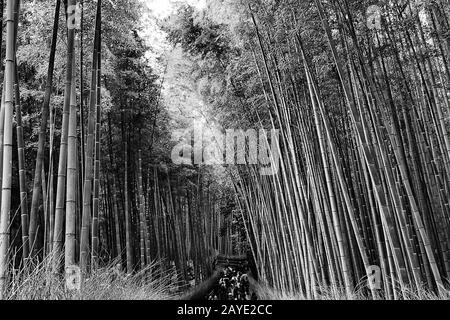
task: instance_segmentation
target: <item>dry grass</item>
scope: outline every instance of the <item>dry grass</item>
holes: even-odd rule
[[[179,298],[178,284],[173,281],[174,273],[166,270],[162,274],[154,270],[162,270],[161,263],[155,262],[144,269],[133,275],[117,274],[114,267],[118,262],[112,262],[106,267],[97,269],[85,281],[80,291],[70,291],[66,289],[64,276],[52,272],[51,258],[48,258],[36,265],[16,269],[13,273],[5,298],[9,300],[170,300]],[[315,300],[365,300],[372,299],[366,287],[365,281],[361,281],[350,296],[346,295],[344,288],[327,286],[317,286]],[[250,278],[252,288],[260,300],[309,300],[306,296],[298,292],[281,292],[261,283],[257,282]],[[398,298],[405,300],[450,300],[450,289],[439,295],[425,288],[418,289],[404,286],[402,294],[399,285],[397,289]],[[385,298],[381,293],[379,299]]]
[[[362,282],[356,288],[355,292],[353,292],[351,296],[347,296],[344,288],[325,286],[321,286],[317,287],[317,292],[315,300],[368,300],[372,298],[365,288]],[[439,295],[424,287],[419,289],[408,287],[404,287],[403,294],[399,288],[397,289],[398,299],[405,300],[450,300],[450,290],[448,289]],[[259,299],[264,300],[309,300],[304,294],[297,292],[290,293],[277,291],[265,285],[255,283],[253,287],[256,292]],[[384,295],[380,293],[379,299],[386,299]]]
[[[7,289],[6,300],[168,300],[174,298],[177,286],[172,280],[173,274],[167,271],[163,274],[156,274],[155,270],[159,269],[160,263],[154,263],[146,268],[133,275],[118,274],[113,270],[116,263],[112,263],[104,268],[100,268],[92,273],[85,281],[80,291],[70,291],[66,289],[64,276],[53,273],[50,259],[44,259],[46,260],[32,267],[23,268],[14,272],[10,285]]]

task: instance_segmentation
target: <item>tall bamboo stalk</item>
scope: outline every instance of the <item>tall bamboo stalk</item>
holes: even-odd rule
[[[76,218],[77,196],[77,181],[78,177],[77,166],[78,159],[77,154],[77,112],[75,76],[73,74],[69,118],[68,141],[67,170],[66,205],[65,226],[65,266],[66,268],[75,264],[76,258]],[[75,67],[75,61],[73,61],[73,67]]]
[[[3,299],[7,284],[9,261],[9,254],[8,256],[10,237],[10,220],[11,198],[12,166],[13,120],[14,78],[16,45],[15,44],[15,18],[14,14],[15,2],[20,0],[8,0],[6,10],[6,45],[5,82],[4,86],[5,92],[5,109],[3,147],[3,160],[1,206],[0,225],[0,300]]]
[[[124,204],[125,222],[126,244],[126,253],[127,273],[130,274],[133,272],[134,266],[133,262],[132,237],[132,231],[131,227],[132,222],[131,219],[129,198],[128,183],[128,146],[127,135],[125,131],[125,111],[122,111],[122,135],[124,155]]]
[[[28,203],[26,181],[25,156],[22,118],[19,83],[17,67],[17,57],[15,57],[14,74],[14,90],[15,102],[16,120],[17,124],[16,129],[18,152],[19,179],[20,197],[22,237],[22,258],[25,265],[29,256],[28,225],[29,221],[28,214]],[[14,30],[15,40],[15,44],[17,44],[17,32],[18,26],[20,5],[19,1],[16,1],[14,9],[15,31]]]
[[[37,218],[41,188],[41,177],[44,155],[44,150],[46,135],[50,100],[53,87],[53,75],[57,40],[59,24],[59,14],[61,1],[57,0],[55,6],[55,10],[53,27],[49,61],[44,99],[41,109],[41,114],[42,114],[39,132],[38,145],[33,183],[33,187],[30,216],[30,227],[29,234],[32,242],[29,244],[34,246],[37,223]]]
[[[92,267],[95,268],[98,266],[98,248],[99,244],[98,233],[99,233],[98,228],[99,199],[100,179],[100,146],[101,124],[101,27],[99,33],[99,37],[97,73],[96,114],[95,139],[95,145],[94,174],[94,184],[93,207],[92,234]]]
[[[60,266],[60,258],[62,254],[63,242],[63,229],[65,212],[64,207],[65,202],[66,186],[67,160],[68,136],[71,96],[72,88],[74,51],[75,29],[69,27],[67,33],[68,38],[67,49],[66,74],[66,81],[64,93],[64,101],[62,122],[60,148],[57,183],[55,217],[55,227],[53,235],[53,254],[54,260],[53,267],[55,271],[58,271]],[[72,6],[75,4],[74,0],[68,0],[68,7]],[[30,240],[33,239],[30,231]]]
[[[97,100],[97,78],[98,52],[100,45],[101,12],[101,0],[97,1],[97,8],[95,28],[94,46],[92,67],[91,86],[90,100],[89,103],[87,141],[85,163],[85,171],[83,191],[83,199],[82,222],[80,248],[80,268],[85,272],[87,272],[89,253],[89,238],[90,240],[89,234],[91,227],[92,193],[92,185],[94,177],[94,149],[95,143],[94,139],[95,123],[95,116],[96,112],[95,108]]]

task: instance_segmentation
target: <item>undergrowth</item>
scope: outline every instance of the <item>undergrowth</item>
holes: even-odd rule
[[[178,288],[177,284],[173,282],[173,273],[169,271],[160,272],[161,263],[155,262],[145,268],[134,274],[130,275],[118,271],[116,268],[117,263],[113,262],[104,267],[94,270],[85,278],[81,287],[80,291],[67,289],[64,275],[53,272],[52,267],[51,259],[47,258],[42,262],[22,268],[14,270],[7,289],[5,298],[8,300],[166,300],[173,299]]]

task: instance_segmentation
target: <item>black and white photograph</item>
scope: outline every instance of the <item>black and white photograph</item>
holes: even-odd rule
[[[149,306],[160,305],[163,318],[190,319],[247,317],[281,318],[281,302],[321,302],[314,309],[321,313],[331,301],[386,303],[390,301],[450,301],[450,1],[443,0],[0,0],[1,109],[0,114],[0,301],[147,301]]]

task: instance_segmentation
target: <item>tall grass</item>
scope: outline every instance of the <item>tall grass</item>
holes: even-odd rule
[[[90,275],[84,281],[80,291],[70,291],[66,289],[64,276],[56,274],[52,271],[52,259],[46,258],[43,262],[23,268],[15,269],[6,291],[5,299],[10,300],[166,300],[173,299],[178,288],[177,283],[173,282],[174,274],[170,271],[160,272],[162,264],[158,262],[153,263],[137,273],[130,275],[123,273],[118,273],[114,267],[118,264],[113,262],[102,268],[92,271]]]
[[[317,286],[316,291],[315,300],[372,300],[372,297],[369,291],[365,290],[363,282],[361,283],[348,295],[344,287],[334,287],[326,285]],[[400,300],[450,300],[450,290],[444,290],[439,294],[435,293],[424,286],[418,289],[412,285],[403,289],[403,294],[400,285],[397,290],[397,295]],[[253,287],[259,299],[264,300],[308,300],[308,297],[304,294],[300,292],[284,292],[263,284],[258,283],[254,283]],[[377,298],[383,300],[389,299],[379,291]]]

